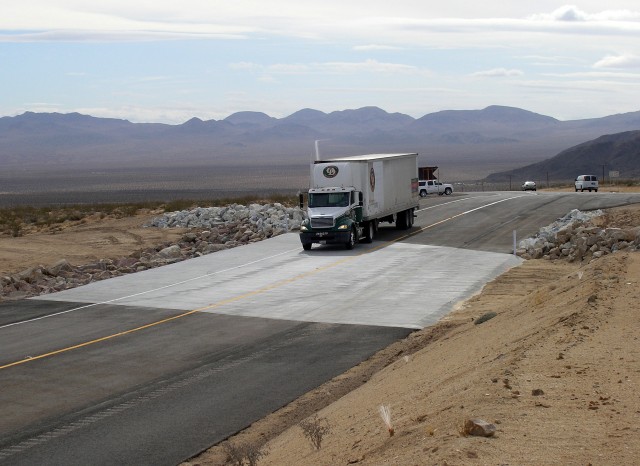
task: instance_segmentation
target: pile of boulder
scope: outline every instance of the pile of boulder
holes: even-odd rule
[[[516,253],[521,257],[527,259],[565,259],[570,262],[579,261],[590,261],[611,253],[623,250],[631,251],[640,249],[640,226],[629,228],[610,228],[597,226],[592,223],[592,219],[603,215],[602,211],[583,212],[573,209],[570,213],[548,226],[543,228],[534,236],[520,242]]]
[[[105,279],[137,272],[200,256],[273,237],[299,228],[305,214],[298,208],[286,207],[278,203],[264,205],[254,204],[247,206],[235,204],[223,207],[198,208],[190,210],[167,213],[155,218],[144,226],[159,228],[186,228],[190,229],[178,242],[160,244],[155,247],[138,250],[128,256],[110,259],[102,259],[96,262],[75,266],[64,259],[49,267],[39,265],[14,274],[0,277],[0,300],[17,299],[60,291]]]

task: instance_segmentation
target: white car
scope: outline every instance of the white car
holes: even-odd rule
[[[535,191],[537,190],[536,183],[533,181],[525,181],[522,186],[522,190],[525,191],[530,190]]]
[[[440,195],[450,195],[453,191],[453,186],[447,183],[443,183],[435,180],[419,180],[419,194],[421,197],[425,197],[429,194],[436,193]]]

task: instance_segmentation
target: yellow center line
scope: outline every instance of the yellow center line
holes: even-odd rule
[[[223,306],[253,296],[261,294],[332,268],[361,256],[387,247],[402,240],[409,238],[429,229],[480,209],[521,196],[515,196],[460,213],[426,226],[414,231],[356,254],[336,261],[308,272],[303,272],[290,278],[282,280],[249,292],[236,296],[199,308],[188,311],[180,314],[127,330],[42,354],[30,357],[0,366],[0,370],[57,355],[133,333],[153,327],[201,312]]]

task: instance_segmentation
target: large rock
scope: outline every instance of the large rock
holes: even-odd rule
[[[493,424],[488,422],[481,419],[470,419],[465,422],[464,429],[465,434],[475,436],[490,437],[494,435],[496,431],[496,426]]]
[[[158,256],[165,259],[174,259],[182,257],[181,248],[177,245],[173,245],[163,249],[158,252]]]
[[[69,263],[67,259],[61,259],[43,271],[50,276],[55,276],[59,275],[63,271],[71,271],[73,266]]]
[[[17,280],[26,282],[27,283],[34,283],[38,281],[42,278],[43,274],[43,269],[39,265],[35,267],[31,267],[20,272],[16,276]]]

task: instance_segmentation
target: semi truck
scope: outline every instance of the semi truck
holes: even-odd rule
[[[359,242],[371,243],[377,234],[379,222],[394,223],[397,229],[408,229],[413,226],[415,213],[419,206],[417,166],[418,153],[395,153],[393,154],[372,154],[333,158],[326,160],[315,160],[311,166],[310,185],[307,195],[307,215],[300,228],[300,239],[304,250],[310,250],[313,244],[343,244],[347,249],[351,249]],[[304,209],[304,196],[300,194],[300,207]]]

